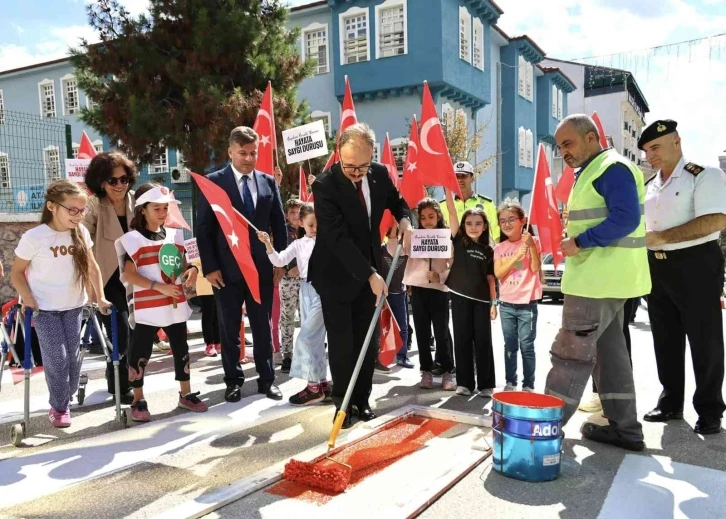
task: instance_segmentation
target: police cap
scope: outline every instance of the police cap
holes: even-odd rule
[[[666,120],[657,120],[644,129],[638,141],[637,145],[640,150],[643,150],[644,145],[658,138],[676,131],[677,122],[673,120],[668,119]]]

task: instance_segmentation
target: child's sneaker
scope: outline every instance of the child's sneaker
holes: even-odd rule
[[[69,409],[64,412],[59,412],[50,407],[48,415],[50,421],[53,427],[60,428],[68,428],[71,424],[70,413]]]
[[[323,392],[324,396],[323,403],[327,403],[332,402],[332,390],[331,385],[328,383],[322,385]]]
[[[458,386],[455,391],[456,395],[465,396],[471,396],[471,391],[467,388],[463,386]]]
[[[453,374],[449,373],[444,373],[442,376],[442,389],[445,391],[455,391],[456,387],[454,380]]]
[[[483,398],[491,398],[493,395],[493,389],[491,388],[485,388],[487,389],[483,389],[479,392],[479,396]]]
[[[221,352],[222,348],[220,343],[218,343],[214,345],[215,351],[218,353],[216,354],[221,354]]]
[[[147,402],[143,399],[138,401],[130,406],[131,413],[131,417],[132,421],[137,422],[146,422],[150,421],[150,413],[148,410]]]
[[[396,365],[400,366],[404,368],[410,369],[414,368],[414,364],[409,361],[409,359],[405,358],[397,358],[396,363]]]
[[[503,390],[503,391],[508,392],[512,391],[516,391],[516,386],[508,382],[507,382]]]
[[[179,398],[178,407],[181,408],[196,412],[206,412],[208,408],[207,404],[199,399],[198,396],[201,392],[196,392],[194,393],[188,393],[187,395],[183,395],[179,392]]]
[[[287,357],[282,360],[281,368],[281,372],[284,373],[290,373],[292,359],[288,357]]]
[[[433,389],[433,376],[431,372],[422,371],[421,374],[421,381],[418,388],[427,389]]]
[[[207,344],[205,350],[205,356],[210,357],[216,357],[217,353],[213,344]]]
[[[526,386],[523,386],[522,390],[524,391],[522,392],[533,393],[536,391],[534,389]]]
[[[324,392],[319,389],[318,387],[318,391],[313,391],[310,386],[306,386],[306,388],[301,391],[297,394],[290,397],[289,400],[290,404],[296,406],[302,406],[315,404],[323,401],[325,398]]]

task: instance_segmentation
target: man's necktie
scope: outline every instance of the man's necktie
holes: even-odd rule
[[[248,219],[251,219],[254,215],[255,210],[254,203],[250,189],[248,183],[251,178],[247,175],[243,175],[242,178],[243,184],[242,189],[243,211]]]
[[[362,190],[362,180],[360,181],[355,182],[357,195],[367,215],[368,211],[368,210],[366,202],[365,197]]]

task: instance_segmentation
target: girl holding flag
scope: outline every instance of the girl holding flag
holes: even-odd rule
[[[192,312],[186,301],[181,282],[187,287],[194,286],[198,272],[197,267],[184,264],[186,269],[179,279],[169,278],[161,269],[162,246],[169,244],[176,247],[179,257],[184,253],[183,237],[177,232],[168,233],[164,227],[170,203],[178,204],[167,188],[153,184],[145,184],[136,189],[134,217],[130,225],[131,230],[116,241],[116,249],[122,274],[121,279],[126,286],[128,296],[132,294],[131,314],[129,320],[134,329],[133,337],[129,353],[129,382],[135,395],[131,407],[132,421],[145,422],[150,421],[150,415],[143,391],[144,372],[152,351],[154,338],[161,327],[169,338],[174,358],[175,377],[180,383],[178,407],[197,412],[207,411],[207,405],[198,398],[199,392],[192,393],[190,386],[189,356],[186,323]]]

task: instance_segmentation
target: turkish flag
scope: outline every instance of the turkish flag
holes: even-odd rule
[[[608,143],[604,129],[601,121],[597,113],[598,112],[593,112],[592,118],[598,130],[599,136],[599,140],[600,144],[604,149],[608,148]]]
[[[411,209],[415,208],[420,201],[427,196],[426,190],[418,175],[417,154],[418,156],[419,142],[418,127],[416,118],[414,114],[411,128],[406,157],[404,165],[403,175],[399,189],[402,196]]]
[[[455,173],[438,115],[426,80],[424,84],[422,114],[421,118],[422,122],[418,155],[418,166],[419,178],[422,184],[435,186],[448,187],[461,198],[463,198]]]
[[[339,161],[337,151],[333,151],[325,165],[322,171],[327,171],[331,169],[333,165]]]
[[[554,194],[550,172],[545,153],[544,146],[540,143],[539,148],[533,188],[531,195],[530,222],[537,227],[543,253],[552,253],[556,269],[563,259],[562,251],[560,247],[562,239],[562,224]]]
[[[253,129],[259,136],[259,140],[258,157],[255,169],[269,175],[274,175],[274,159],[275,151],[277,147],[271,84],[272,83],[268,82]]]
[[[358,122],[354,104],[349,80],[347,74],[345,77],[345,90],[338,135],[336,145],[339,145],[340,135],[350,126]],[[336,156],[336,161],[338,160]]]
[[[93,159],[97,154],[96,150],[87,134],[83,130],[77,158],[80,159]]]
[[[235,210],[226,192],[216,184],[201,175],[190,172],[200,190],[214,212],[232,253],[255,301],[260,304],[259,276],[251,255],[250,242],[250,235],[247,221],[240,213]]]
[[[299,171],[299,197],[302,202],[313,202],[313,194],[309,191],[307,182],[307,178],[304,170],[302,166],[300,166]]]
[[[394,186],[399,187],[399,180],[397,167],[395,159],[390,143],[389,136],[387,132],[382,155],[381,162],[386,168]],[[381,238],[385,236],[390,228],[394,225],[395,220],[390,210],[386,209],[384,212],[379,229]]]
[[[389,365],[393,363],[397,353],[403,345],[403,341],[401,335],[399,326],[387,301],[386,301],[383,307],[380,315],[379,322],[381,329],[381,333],[379,351],[379,361],[385,366]]]
[[[168,212],[167,217],[164,224],[166,228],[181,228],[193,231],[189,225],[186,221],[181,213],[179,204],[170,203],[168,206]],[[176,199],[172,190],[171,194],[172,198]]]

